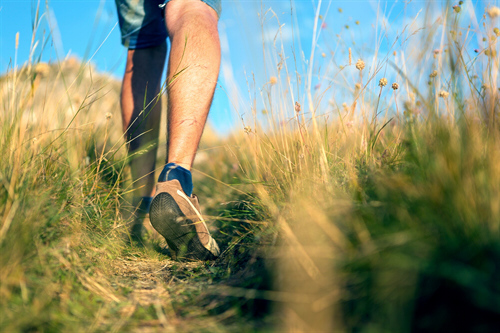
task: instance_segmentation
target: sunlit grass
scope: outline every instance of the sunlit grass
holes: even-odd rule
[[[89,64],[71,58],[52,65],[36,61],[11,69],[0,78],[0,221],[0,330],[33,331],[166,329],[220,331],[271,328],[300,331],[397,332],[414,331],[494,331],[498,326],[500,237],[500,138],[498,134],[498,16],[495,7],[488,7],[478,29],[461,25],[464,4],[450,4],[442,7],[430,5],[423,20],[412,20],[399,36],[404,42],[383,52],[362,52],[344,40],[345,52],[331,56],[316,50],[302,78],[297,70],[305,65],[279,44],[279,37],[269,45],[264,42],[266,68],[273,68],[262,87],[256,89],[242,127],[226,138],[220,138],[207,129],[194,167],[195,187],[205,214],[214,226],[223,254],[215,263],[187,263],[171,261],[160,239],[151,233],[145,248],[127,243],[127,226],[130,221],[132,189],[119,114],[119,83],[98,72]],[[328,27],[317,12],[313,40]],[[312,60],[327,62],[321,67],[315,67]],[[470,49],[478,39],[483,48]]]

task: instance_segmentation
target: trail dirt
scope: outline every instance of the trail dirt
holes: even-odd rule
[[[255,265],[255,259],[247,266],[240,267],[238,271],[229,272],[226,260],[210,261],[173,260],[170,256],[165,241],[159,239],[160,235],[154,233],[148,226],[150,239],[144,247],[131,247],[129,251],[109,261],[109,265],[100,277],[116,294],[110,298],[115,300],[121,319],[112,325],[114,331],[130,330],[134,332],[193,331],[216,332],[239,331],[252,331],[264,324],[262,316],[254,316],[261,301],[238,295],[237,288],[241,283],[253,283],[255,271],[250,267]],[[96,323],[106,318],[99,319],[97,314]]]

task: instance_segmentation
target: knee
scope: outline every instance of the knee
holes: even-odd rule
[[[176,33],[184,28],[190,29],[190,25],[194,25],[206,29],[213,33],[218,34],[217,26],[218,24],[218,16],[214,9],[205,3],[199,0],[173,0],[168,3],[166,8],[165,15],[167,30],[171,38],[175,36]]]

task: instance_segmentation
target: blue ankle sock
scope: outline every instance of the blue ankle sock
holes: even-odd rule
[[[151,197],[142,197],[138,208],[137,209],[137,214],[141,215],[145,215],[149,213],[150,206],[153,198]]]
[[[180,183],[182,188],[186,195],[191,196],[193,189],[192,176],[190,171],[174,163],[168,163],[164,168],[161,173],[158,180],[160,182],[171,181],[169,180],[177,179]]]

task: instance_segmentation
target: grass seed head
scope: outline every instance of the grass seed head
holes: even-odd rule
[[[363,60],[359,59],[358,58],[358,62],[357,60],[355,67],[357,67],[355,68],[361,71],[365,68],[365,62]]]
[[[387,85],[388,84],[388,80],[386,78],[382,78],[381,80],[380,78],[379,85],[381,87],[383,87]]]
[[[449,96],[449,92],[442,90],[440,91],[438,96],[444,99],[445,99]]]
[[[433,78],[437,76],[438,74],[437,70],[433,70],[429,76],[431,78]]]
[[[490,56],[494,58],[497,56],[497,52],[496,49],[492,48],[485,50],[484,53],[486,56]]]
[[[278,82],[277,77],[273,76],[271,76],[270,79],[269,83],[272,85],[276,84]]]
[[[497,6],[493,6],[489,8],[488,7],[487,12],[488,16],[492,19],[497,18],[499,15],[500,17],[500,8],[496,7]]]
[[[294,107],[296,112],[299,113],[301,110],[301,105],[297,100],[295,103],[295,107]]]
[[[397,83],[393,83],[392,85],[392,89],[395,90],[399,89],[399,84]]]

